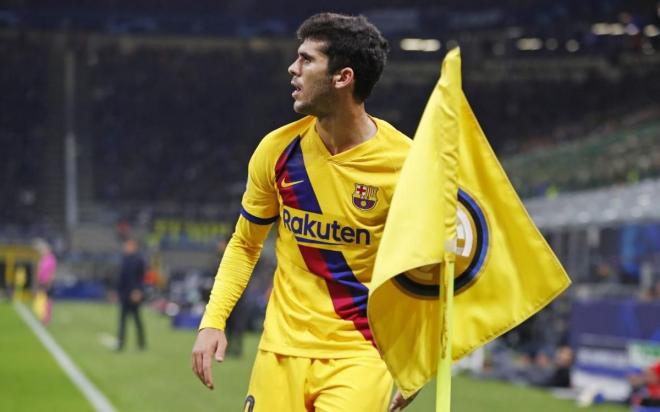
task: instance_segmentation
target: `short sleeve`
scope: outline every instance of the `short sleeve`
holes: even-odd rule
[[[246,188],[242,199],[241,208],[241,215],[251,222],[258,224],[270,224],[277,220],[279,216],[279,203],[275,183],[275,174],[274,170],[275,158],[278,154],[269,149],[269,145],[266,138],[259,145],[251,157],[248,168],[248,176]]]

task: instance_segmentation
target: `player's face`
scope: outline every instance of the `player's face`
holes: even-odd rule
[[[298,47],[298,55],[295,61],[289,66],[288,71],[292,76],[291,84],[294,88],[292,95],[294,102],[294,110],[299,113],[309,115],[322,116],[327,113],[332,106],[332,97],[333,93],[332,82],[332,77],[328,72],[328,56],[323,52],[325,43],[322,41],[307,39]]]

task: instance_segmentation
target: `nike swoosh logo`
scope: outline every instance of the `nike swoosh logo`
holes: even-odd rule
[[[284,178],[281,183],[281,187],[283,188],[287,188],[303,182],[304,182],[304,180],[300,180],[291,182],[287,182]]]

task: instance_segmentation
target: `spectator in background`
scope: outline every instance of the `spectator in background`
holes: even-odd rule
[[[650,366],[639,374],[630,376],[628,378],[633,390],[631,397],[632,404],[635,405],[653,407],[660,407],[660,360]]]
[[[117,351],[124,350],[126,319],[130,314],[135,320],[138,338],[138,345],[141,350],[146,348],[145,334],[139,311],[141,305],[144,300],[144,287],[145,265],[143,258],[139,253],[139,247],[137,241],[129,238],[123,242],[123,257],[119,276],[118,289],[118,295],[120,306],[120,316]]]
[[[555,354],[553,369],[554,369],[553,373],[549,380],[545,382],[545,386],[553,387],[570,388],[571,386],[571,371],[574,361],[574,354],[572,348],[567,345],[563,345],[558,347]]]
[[[50,296],[51,289],[57,266],[57,260],[51,249],[49,244],[44,239],[38,239],[33,243],[40,256],[37,271],[37,280],[38,294],[37,299],[38,305],[35,301],[35,308],[38,316],[45,326],[50,322],[52,314],[52,300]]]

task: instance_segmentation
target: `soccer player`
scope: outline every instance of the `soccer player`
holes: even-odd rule
[[[249,163],[248,181],[235,231],[223,256],[192,353],[192,370],[209,389],[214,387],[211,371],[212,358],[223,361],[227,344],[224,331],[227,317],[246,286],[271,226],[277,224],[276,256],[278,262],[258,353],[254,364],[244,411],[322,411],[386,411],[392,387],[392,379],[375,345],[366,316],[368,290],[376,254],[396,182],[412,141],[388,123],[367,114],[364,103],[381,74],[386,61],[388,44],[378,30],[363,17],[324,13],[312,16],[302,23],[297,33],[301,42],[297,57],[287,70],[292,76],[294,111],[306,116],[268,134],[257,147]],[[407,402],[398,393],[390,405],[390,410],[404,406]]]

